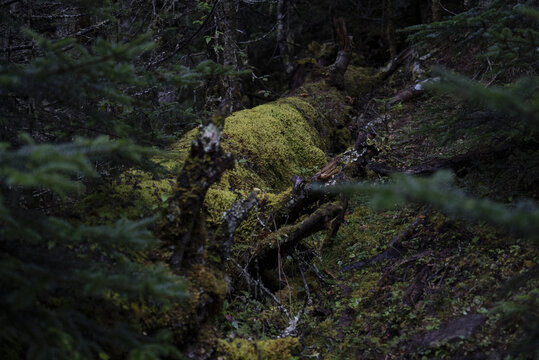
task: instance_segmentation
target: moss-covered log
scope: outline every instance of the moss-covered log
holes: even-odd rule
[[[126,183],[116,184],[108,194],[102,195],[97,194],[84,205],[113,214],[150,214],[158,210],[164,212],[158,235],[166,245],[158,255],[167,261],[174,272],[185,276],[192,296],[190,300],[177,305],[174,310],[147,320],[145,326],[151,330],[165,326],[172,328],[179,344],[202,344],[213,328],[210,320],[220,311],[227,292],[225,265],[229,255],[237,260],[242,258],[241,252],[251,248],[248,253],[259,258],[259,263],[271,266],[278,245],[284,253],[294,247],[305,237],[325,228],[332,232],[336,229],[346,207],[346,202],[312,191],[314,184],[341,181],[359,155],[354,149],[342,156],[330,157],[353,146],[348,115],[352,108],[346,92],[338,89],[330,82],[320,78],[317,82],[309,82],[298,88],[291,94],[276,101],[234,113],[226,118],[217,115],[211,123],[188,132],[166,155],[156,159],[169,169],[181,169],[177,178],[154,179],[150,174],[128,172],[125,176]],[[374,74],[368,77],[351,81],[364,92],[378,76]],[[113,209],[107,200],[112,196],[129,196],[125,201],[119,203],[122,209]],[[344,85],[350,84],[350,77],[345,74]],[[223,345],[220,350],[228,352],[228,347]],[[97,199],[102,205],[95,206]]]

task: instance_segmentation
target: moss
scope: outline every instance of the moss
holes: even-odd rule
[[[279,207],[283,205],[289,199],[291,194],[293,190],[293,186],[291,186],[281,192],[276,194],[272,193],[268,193],[263,195],[266,202],[270,207]]]
[[[234,169],[225,173],[219,183],[212,186],[208,192],[205,202],[205,206],[210,224],[218,224],[223,213],[236,201],[245,196],[255,187],[265,190],[268,198],[266,205],[270,207],[278,207],[290,190],[283,191],[291,184],[291,176],[302,173],[306,169],[323,167],[327,160],[323,150],[327,150],[327,145],[334,136],[330,135],[336,120],[323,117],[315,108],[315,97],[320,96],[324,104],[333,101],[336,107],[343,103],[337,91],[322,85],[316,89],[311,88],[313,97],[304,99],[297,97],[284,98],[272,103],[234,113],[225,122],[222,145],[225,150],[233,153],[238,161]],[[244,223],[238,230],[238,240],[249,240],[257,218],[252,218]],[[340,108],[333,114],[339,114],[350,109]],[[319,136],[322,129],[326,129],[327,136]],[[343,122],[344,117],[337,120]]]
[[[319,146],[321,142],[320,137],[307,120],[316,116],[316,111],[309,103],[298,98],[285,98],[272,103],[259,106],[252,109],[240,111],[233,114],[226,120],[223,135],[223,148],[240,158],[245,159],[249,167],[264,180],[267,185],[276,190],[282,190],[288,185],[292,176],[300,171],[301,167],[323,166],[326,161],[325,155]]]
[[[357,282],[358,287],[354,290],[351,296],[352,299],[357,299],[361,300],[367,296],[373,291],[375,290],[380,279],[380,273],[365,271],[360,277],[360,281]]]
[[[150,174],[138,171],[129,171],[123,174],[116,185],[100,187],[93,193],[81,200],[78,204],[75,210],[85,223],[90,224],[97,224],[109,222],[117,219],[123,217],[134,219],[150,216],[159,208],[166,205],[166,200],[172,195],[174,182],[173,178],[157,180],[152,178]]]
[[[265,340],[251,341],[244,339],[235,339],[230,342],[223,340],[218,340],[218,352],[223,355],[223,359],[230,360],[281,360],[292,359],[294,354],[299,350],[299,339],[292,337],[286,337],[288,338]]]
[[[335,149],[337,153],[339,153],[345,151],[350,145],[352,138],[350,130],[346,127],[342,127],[344,128],[337,129],[335,132]]]
[[[376,70],[371,68],[360,67],[349,65],[345,74],[345,88],[347,92],[350,96],[357,97],[363,96],[373,89],[378,83],[378,79]]]
[[[234,202],[248,195],[253,188],[258,187],[265,187],[265,182],[253,171],[242,164],[237,163],[233,169],[224,173],[219,183],[215,184],[208,190],[204,203],[204,207],[208,215],[207,221],[213,225],[219,224],[223,213],[231,207]]]
[[[239,194],[234,192],[227,189],[221,189],[217,186],[212,186],[207,192],[204,202],[204,204],[207,214],[207,221],[212,224],[219,224],[221,220],[223,213],[232,206],[234,202],[240,199]]]
[[[322,142],[321,147],[326,151],[330,153],[339,153],[348,147],[350,135],[347,128],[349,124],[349,114],[352,108],[344,94],[334,87],[329,85],[324,81],[320,81],[312,83],[307,83],[298,89],[297,93],[313,106],[318,111],[317,116],[309,120],[312,127],[314,127],[319,134]]]
[[[183,135],[181,139],[170,146],[167,151],[153,159],[161,165],[170,170],[174,170],[185,161],[189,153],[192,141],[195,139],[198,133],[198,127],[189,131]]]
[[[240,225],[236,230],[234,237],[234,244],[240,244],[240,246],[246,244],[250,249],[253,244],[253,239],[259,235],[260,224],[257,217],[258,215],[256,211],[252,211],[249,215]]]
[[[195,265],[191,270],[189,279],[198,289],[200,293],[210,293],[218,296],[219,298],[224,299],[225,294],[226,296],[227,286],[226,281],[222,278],[222,274],[217,274],[209,268],[202,265]]]
[[[113,221],[121,217],[136,219],[153,215],[160,209],[167,206],[166,201],[173,193],[176,174],[188,155],[191,144],[199,130],[195,128],[184,135],[181,140],[174,144],[165,152],[151,159],[170,171],[169,175],[159,179],[155,178],[148,172],[128,170],[117,180],[116,184],[101,187],[80,201],[74,212],[88,224],[99,224]]]

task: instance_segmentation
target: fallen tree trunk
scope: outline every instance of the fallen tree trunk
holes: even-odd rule
[[[274,232],[268,234],[258,242],[258,245],[251,257],[257,259],[259,266],[266,268],[271,268],[276,266],[278,252],[285,254],[290,253],[291,249],[298,245],[299,241],[319,231],[330,228],[332,221],[346,210],[346,202],[339,201],[324,204],[303,220],[291,225],[284,226]]]

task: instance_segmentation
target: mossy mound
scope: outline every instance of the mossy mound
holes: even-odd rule
[[[223,359],[230,360],[283,360],[292,359],[294,354],[299,350],[299,339],[292,337],[268,340],[248,341],[249,340],[239,338],[229,342],[223,340],[219,340],[218,347],[218,351],[223,355]]]
[[[336,108],[342,99],[327,86],[309,90],[314,94],[308,99],[293,97],[284,98],[277,101],[234,113],[226,119],[222,139],[222,145],[225,151],[231,152],[237,160],[236,166],[232,170],[225,172],[220,182],[209,189],[204,206],[208,214],[210,223],[219,223],[222,215],[234,202],[245,196],[255,187],[261,188],[266,192],[280,192],[287,188],[294,174],[306,174],[324,166],[327,160],[324,150],[326,150],[332,136],[326,132],[321,136],[320,132],[331,128],[335,123],[344,121],[341,115],[337,120],[336,116],[348,111],[347,107]],[[191,143],[199,129],[193,129],[187,133],[166,152],[154,160],[170,171],[170,175],[157,180],[150,173],[127,171],[115,185],[100,189],[82,200],[80,208],[81,217],[92,223],[101,223],[123,217],[134,219],[150,215],[166,207],[166,201],[173,192],[175,181],[174,174],[179,170],[188,155]],[[334,104],[333,118],[326,116],[317,110],[329,104]]]
[[[310,124],[319,116],[313,106],[306,101],[295,97],[289,97],[250,109],[237,112],[226,119],[222,144],[224,149],[234,154],[238,160],[246,162],[246,166],[261,177],[269,187],[278,191],[284,189],[289,183],[293,175],[299,173],[301,169],[325,165],[326,157],[321,148],[321,141],[320,136]]]
[[[291,184],[291,177],[296,174],[308,175],[313,174],[327,163],[327,158],[324,152],[333,147],[337,125],[343,138],[350,139],[349,134],[344,126],[347,120],[346,115],[350,109],[339,92],[323,83],[308,85],[298,90],[301,97],[288,97],[247,110],[236,112],[226,119],[222,139],[222,147],[236,157],[237,163],[234,169],[226,172],[220,182],[209,189],[205,203],[209,222],[215,224],[219,222],[222,215],[234,202],[245,196],[255,187],[260,188],[271,197],[286,190]],[[327,114],[320,112],[321,108],[330,109]],[[244,227],[243,232],[247,235],[250,231]],[[268,206],[276,205],[271,201]]]

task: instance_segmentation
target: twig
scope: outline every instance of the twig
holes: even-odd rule
[[[266,38],[271,34],[274,32],[276,25],[275,23],[272,28],[265,34],[255,39],[244,41],[239,41],[236,43],[244,45],[247,44],[251,44],[257,42]]]
[[[301,261],[299,259],[297,255],[297,250],[295,255],[293,257],[297,264],[303,281],[307,297],[308,306],[309,305],[311,305],[313,303],[309,288],[309,287],[305,278],[303,270],[301,265]]]
[[[289,326],[281,333],[280,337],[283,338],[295,335],[298,326],[307,306],[308,301],[306,297],[303,305],[301,309],[298,313],[294,318],[289,320]]]
[[[81,30],[75,33],[69,35],[66,37],[77,37],[85,34],[98,28],[108,24],[110,23],[110,20],[108,19],[93,25],[87,28]]]
[[[241,271],[241,272],[246,278],[249,284],[254,284],[257,286],[269,296],[276,304],[278,308],[286,317],[289,322],[289,323],[293,321],[289,313],[276,296],[269,290],[264,286],[260,280],[254,280],[248,272],[242,267],[238,264],[236,262],[236,268]]]
[[[457,14],[451,11],[444,6],[441,1],[439,3],[441,8],[447,12],[454,16],[457,15]]]

